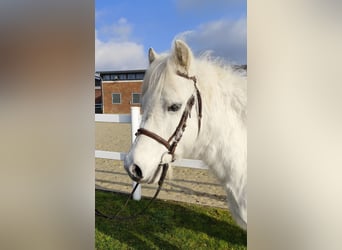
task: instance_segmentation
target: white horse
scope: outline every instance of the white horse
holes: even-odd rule
[[[170,55],[159,55],[151,48],[149,52],[149,67],[146,72],[142,88],[142,105],[143,113],[139,133],[124,162],[124,166],[131,178],[135,181],[149,183],[157,182],[162,175],[161,164],[168,163],[180,158],[192,158],[199,159],[205,162],[218,178],[226,190],[228,198],[228,206],[234,219],[241,228],[247,229],[247,143],[246,122],[246,110],[247,102],[246,91],[247,85],[245,77],[237,73],[230,67],[222,65],[207,58],[195,58],[190,48],[182,41],[176,40]],[[170,148],[172,143],[176,144],[172,153]],[[185,124],[179,121],[186,115]],[[175,132],[177,127],[182,127]],[[176,133],[174,137],[170,136]]]

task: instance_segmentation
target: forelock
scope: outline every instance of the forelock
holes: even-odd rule
[[[144,80],[142,87],[142,94],[143,98],[142,102],[143,106],[147,98],[154,104],[155,100],[160,98],[163,88],[164,88],[165,78],[167,70],[167,61],[168,57],[166,56],[161,56],[161,57],[157,59],[152,63],[150,67],[146,72]]]

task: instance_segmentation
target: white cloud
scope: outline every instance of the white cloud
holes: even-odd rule
[[[118,70],[139,69],[143,69],[147,67],[147,61],[143,45],[128,41],[124,41],[120,42],[112,41],[104,42],[96,38],[95,43],[95,64],[96,70]]]
[[[197,29],[189,31],[184,32],[176,36],[176,39],[182,39],[186,41],[192,48],[195,53],[200,53],[209,50],[211,50],[214,56],[220,57],[231,63],[240,64],[245,64],[247,60],[247,30],[246,19],[241,19],[239,20],[220,20],[200,25]]]
[[[101,27],[95,31],[95,66],[96,70],[118,70],[139,69],[143,69],[147,67],[147,56],[144,51],[144,45],[134,42],[131,36],[133,28],[131,24],[125,18],[121,18],[114,23],[110,25],[106,25]]]
[[[109,25],[101,26],[101,27],[98,31],[98,35],[104,39],[107,40],[125,41],[129,39],[132,33],[132,25],[124,18],[120,18],[118,21]]]

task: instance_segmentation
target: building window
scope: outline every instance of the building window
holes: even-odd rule
[[[143,80],[144,76],[144,73],[137,73],[135,77],[136,77],[136,80]]]
[[[135,80],[135,74],[134,73],[130,73],[126,76],[128,76],[127,79],[130,80]]]
[[[95,87],[101,87],[101,79],[95,79]]]
[[[112,93],[112,104],[121,104],[121,94],[119,93]]]
[[[114,74],[112,74],[111,73],[110,78],[112,81],[118,80],[118,75]]]
[[[110,75],[106,74],[107,75],[103,75],[102,78],[104,81],[109,81],[110,79]]]
[[[101,76],[103,81],[115,81],[120,80],[118,81],[135,80],[143,80],[144,78],[145,72],[115,72],[111,73],[107,72],[108,73],[100,73],[100,77]]]
[[[119,79],[122,80],[126,80],[127,79],[127,75],[125,74],[119,74]]]
[[[140,104],[141,102],[140,98],[141,100],[141,94],[139,93],[132,93],[132,104]]]

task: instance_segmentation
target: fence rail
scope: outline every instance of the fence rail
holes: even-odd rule
[[[95,122],[102,122],[119,123],[131,123],[132,119],[131,120],[131,115],[127,114],[95,114]]]
[[[177,160],[172,164],[175,166],[181,167],[185,167],[199,169],[208,169],[208,168],[201,160],[185,159],[180,159],[182,160]],[[124,160],[126,153],[120,152],[113,152],[109,151],[95,150],[95,158],[109,159],[114,160]]]
[[[140,123],[141,116],[140,115],[140,107],[131,107],[131,114],[95,114],[95,122],[123,123],[132,123],[132,142],[135,137],[135,133]],[[199,169],[209,169],[203,162],[199,160],[187,159],[182,159],[174,162],[173,165],[180,167],[185,167]],[[118,160],[123,161],[127,153],[119,152],[113,152],[109,151],[95,150],[95,158],[109,159],[114,160]],[[137,189],[135,194],[133,195],[133,199],[137,200],[141,200],[141,189]],[[135,183],[132,184],[135,185]]]

